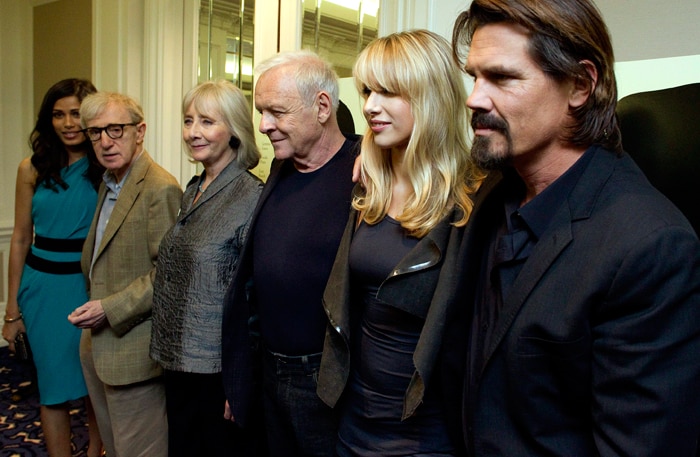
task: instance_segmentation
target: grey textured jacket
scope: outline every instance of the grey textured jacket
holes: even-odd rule
[[[442,339],[447,310],[457,296],[455,275],[461,273],[456,267],[463,263],[458,257],[464,227],[459,228],[452,226],[452,221],[459,220],[461,212],[455,210],[445,218],[406,255],[382,284],[377,294],[378,298],[389,303],[402,303],[402,309],[426,310],[425,321],[413,358],[416,369],[406,391],[401,416],[403,420],[413,415],[423,399],[426,389],[430,388]],[[348,261],[349,250],[356,224],[357,212],[352,210],[324,295],[323,302],[329,321],[319,375],[317,393],[324,402],[332,407],[336,405],[348,381],[350,370],[350,287],[350,271]]]
[[[151,357],[168,370],[201,373],[216,373],[221,371],[221,324],[224,295],[232,278],[249,226],[252,214],[262,189],[262,182],[250,173],[240,168],[234,159],[216,178],[193,205],[200,177],[193,178],[186,188],[177,222],[165,235],[160,246],[154,286],[152,337],[150,351]]]

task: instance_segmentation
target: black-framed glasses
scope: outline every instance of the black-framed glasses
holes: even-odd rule
[[[139,123],[126,123],[124,124],[109,124],[104,127],[90,127],[82,130],[88,137],[92,142],[97,142],[101,140],[102,132],[104,131],[110,139],[120,139],[123,135],[125,126],[135,126]]]

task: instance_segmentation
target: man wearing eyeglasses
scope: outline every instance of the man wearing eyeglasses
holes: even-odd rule
[[[161,369],[149,356],[151,327],[152,281],[161,237],[175,222],[182,195],[181,187],[173,176],[153,161],[143,147],[146,126],[142,109],[133,99],[117,93],[99,92],[85,98],[81,104],[80,113],[85,134],[91,140],[98,160],[106,169],[98,197],[98,204],[90,231],[84,245],[81,265],[87,280],[91,300],[77,308],[68,317],[70,322],[83,329],[81,344],[81,360],[88,389],[107,454],[111,457],[167,456],[167,425],[164,387],[161,381]]]

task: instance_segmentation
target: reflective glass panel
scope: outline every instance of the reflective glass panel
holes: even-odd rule
[[[198,78],[198,82],[214,79],[225,79],[231,81],[243,90],[252,105],[253,63],[253,20],[255,4],[255,0],[202,0],[200,8]]]
[[[379,6],[379,0],[303,0],[302,48],[313,50],[333,63],[336,71],[341,78],[351,76],[352,68],[357,55],[370,41],[377,37]]]

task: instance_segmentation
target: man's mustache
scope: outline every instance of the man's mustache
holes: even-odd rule
[[[508,131],[508,125],[503,119],[498,117],[491,114],[479,112],[473,112],[471,119],[471,125],[472,129],[484,128],[488,129],[497,130]]]

